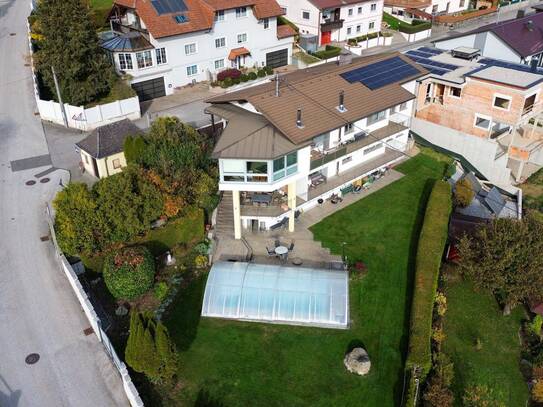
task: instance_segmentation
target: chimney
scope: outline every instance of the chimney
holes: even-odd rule
[[[534,21],[530,20],[525,23],[526,28],[530,31],[533,31],[533,22]]]
[[[345,108],[344,101],[344,91],[342,90],[340,90],[339,95],[339,103],[337,107],[337,109],[338,111],[343,113],[344,112],[348,109]]]
[[[302,128],[304,127],[302,120],[302,109],[300,108],[297,109],[296,123],[297,127],[301,129]]]
[[[279,75],[277,72],[275,75],[275,97],[279,97],[280,93],[279,92]]]
[[[517,11],[516,19],[517,17],[517,19],[524,18],[525,16],[525,10],[521,9]]]
[[[530,61],[530,64],[531,72],[537,72],[538,65],[539,61],[538,58],[534,57],[532,57]]]

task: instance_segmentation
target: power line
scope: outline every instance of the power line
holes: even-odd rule
[[[414,157],[399,149],[388,144],[386,140],[379,139],[371,134],[372,133],[367,131],[350,122],[340,114],[333,109],[328,108],[318,101],[303,92],[295,87],[295,85],[288,83],[288,81],[284,80],[284,83],[290,88],[297,92],[304,97],[310,100],[326,111],[332,114],[337,117],[346,124],[351,124],[357,129],[364,132],[370,137],[384,144],[394,150],[397,151],[403,155],[408,158],[414,158]],[[487,195],[485,198],[501,205],[503,203],[491,198],[490,199]],[[466,187],[470,190],[476,195],[479,193],[471,187]],[[430,169],[431,168],[423,164],[426,168]]]

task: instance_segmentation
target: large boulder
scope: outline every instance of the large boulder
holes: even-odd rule
[[[348,371],[355,374],[362,375],[367,375],[371,367],[371,363],[368,354],[364,348],[358,347],[353,349],[348,353],[346,355],[344,359],[344,364]]]

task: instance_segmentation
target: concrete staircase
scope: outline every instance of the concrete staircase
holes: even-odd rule
[[[216,225],[215,226],[215,230],[218,237],[234,237],[234,217],[233,213],[232,192],[230,191],[225,191],[222,196],[218,208]]]

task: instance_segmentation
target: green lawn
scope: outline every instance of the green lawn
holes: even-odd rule
[[[528,390],[519,369],[520,348],[518,336],[518,332],[523,314],[521,307],[517,307],[510,316],[503,316],[501,311],[493,296],[488,293],[480,292],[475,292],[471,283],[463,281],[454,283],[450,283],[446,290],[448,309],[444,322],[446,337],[442,350],[450,356],[454,364],[455,378],[453,382],[453,388],[457,405],[460,405],[464,387],[475,385],[486,385],[494,390],[495,395],[507,406],[524,406],[528,396]],[[478,351],[475,345],[478,337],[483,347]]]
[[[112,7],[113,0],[90,0],[89,4],[92,10],[94,20],[97,27],[101,27],[106,25],[107,16]]]
[[[336,330],[224,321],[199,317],[206,276],[195,281],[182,294],[167,321],[170,332],[180,349],[180,374],[183,387],[178,393],[177,404],[192,405],[196,401],[204,403],[211,401],[228,406],[387,406],[397,405],[401,394],[404,355],[407,343],[411,282],[414,253],[427,197],[433,180],[441,178],[447,164],[422,154],[400,166],[406,177],[329,217],[314,227],[315,236],[336,253],[341,253],[341,241],[347,242],[347,253],[353,259],[364,261],[368,266],[368,273],[364,280],[350,283],[350,311],[353,322],[350,330]],[[372,363],[371,374],[363,378],[347,373],[343,366],[342,360],[347,348],[361,342],[368,350]]]

